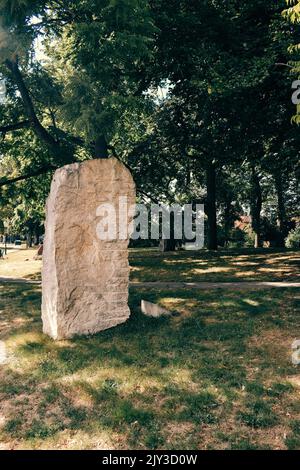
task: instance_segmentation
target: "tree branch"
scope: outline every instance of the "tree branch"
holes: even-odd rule
[[[0,179],[0,187],[17,183],[17,182],[26,180],[30,178],[39,176],[43,174],[45,174],[51,171],[53,171],[57,169],[57,167],[50,165],[49,166],[40,168],[24,175],[19,176],[14,178],[6,179]]]
[[[275,66],[281,66],[290,68],[294,68],[290,65],[285,63],[275,63]]]
[[[131,173],[132,174],[134,174],[134,172],[132,168],[125,162],[123,161],[117,153],[115,147],[111,145],[108,145],[108,149],[112,151],[114,157],[122,163]],[[136,185],[136,189],[138,193],[145,197],[146,197],[154,203],[156,204],[160,204],[160,202],[155,198],[141,189],[137,186]]]
[[[21,121],[18,123],[8,125],[4,126],[0,126],[0,132],[4,134],[5,134],[12,131],[17,130],[28,127],[32,124],[31,123],[28,119],[27,121]]]
[[[54,171],[59,168],[52,165],[48,165],[50,166],[40,168],[24,175],[9,179],[0,179],[0,187],[11,185],[21,181],[24,181],[30,178],[36,177],[47,173],[51,171]],[[160,204],[160,202],[155,198],[141,189],[137,187],[137,192],[143,196],[147,198],[156,204]],[[126,167],[128,169],[132,172],[132,170],[127,164],[123,162],[119,159]]]
[[[155,198],[149,194],[145,192],[137,187],[137,192],[143,196],[147,198],[152,202],[156,204],[160,205],[160,202]]]
[[[34,106],[29,93],[26,86],[21,73],[19,69],[17,61],[6,60],[6,65],[13,77],[15,81],[22,98],[26,114],[37,136],[49,146],[49,147],[57,149],[59,144],[52,136],[42,125],[38,119],[35,111]]]

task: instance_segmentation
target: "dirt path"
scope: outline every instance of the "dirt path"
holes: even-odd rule
[[[130,287],[137,288],[148,288],[171,289],[179,289],[183,288],[196,289],[216,289],[223,288],[233,290],[240,290],[275,288],[300,288],[300,283],[292,282],[271,282],[261,281],[221,282],[163,282],[134,282],[130,283]]]
[[[236,290],[264,289],[269,288],[300,288],[300,282],[268,282],[266,281],[226,282],[164,282],[156,281],[158,282],[130,282],[130,288],[142,288],[175,289],[189,288],[190,289],[201,289],[205,290],[225,288],[225,289]],[[0,277],[0,283],[14,283],[37,284],[41,284],[41,281],[37,280],[32,280],[24,278],[20,278]]]
[[[20,284],[18,283],[31,284],[41,284],[41,281],[39,280],[34,280],[23,278],[4,277],[0,277],[0,284],[3,283]]]

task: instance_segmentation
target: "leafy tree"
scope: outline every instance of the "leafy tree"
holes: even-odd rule
[[[288,33],[288,40],[284,35],[286,29],[280,15],[282,5],[276,5],[273,1],[209,2],[189,2],[176,0],[165,2],[159,1],[153,2],[153,7],[157,14],[157,24],[159,28],[156,68],[151,68],[151,73],[157,71],[152,83],[159,84],[162,77],[172,84],[171,92],[173,107],[169,119],[173,121],[173,129],[176,129],[176,142],[180,142],[181,152],[189,161],[187,165],[193,173],[205,173],[207,195],[205,200],[208,223],[208,248],[217,249],[217,193],[216,182],[222,186],[220,179],[225,166],[239,165],[246,160],[252,169],[251,173],[252,189],[250,194],[253,225],[257,234],[256,245],[260,245],[260,219],[262,204],[257,169],[265,154],[266,142],[277,133],[276,111],[273,104],[265,97],[275,94],[282,88],[286,90],[285,71],[278,70],[276,64],[286,60],[286,45],[292,34]],[[168,140],[173,143],[174,138],[169,133]],[[266,109],[268,114],[269,122],[264,119]]]
[[[292,74],[299,75],[300,69],[300,59],[299,55],[300,47],[300,41],[299,28],[296,27],[295,30],[294,38],[289,44],[288,50],[292,58],[287,65],[291,68]],[[300,0],[286,0],[286,5],[289,7],[282,11],[283,17],[290,23],[293,25],[298,25],[300,22]],[[297,113],[293,116],[292,121],[298,124],[300,123],[300,108],[297,104]]]
[[[250,204],[257,247],[262,241],[264,229],[265,200],[276,200],[278,224],[283,241],[289,228],[289,219],[293,214],[292,204],[296,193],[298,136],[291,124],[289,68],[280,66],[288,61],[287,48],[296,38],[296,32],[281,17],[284,1],[262,0],[216,1],[210,0],[85,0],[14,1],[0,0],[2,17],[0,34],[1,50],[0,71],[7,81],[7,100],[0,108],[0,128],[3,138],[0,144],[3,178],[0,184],[5,201],[9,192],[16,191],[13,199],[23,213],[25,197],[31,197],[39,208],[46,195],[41,191],[27,193],[27,177],[31,175],[44,182],[45,192],[49,187],[49,178],[45,173],[63,164],[88,158],[115,155],[131,168],[137,182],[141,197],[166,202],[205,202],[208,232],[207,242],[209,249],[216,249],[218,243],[217,226],[221,224],[226,242],[238,211]],[[7,182],[19,182],[14,191]],[[165,96],[160,100],[157,89],[163,90]]]
[[[9,98],[6,108],[3,112],[2,121],[13,113],[15,122],[6,122],[0,129],[4,133],[25,128],[31,128],[36,135],[48,148],[51,155],[51,164],[59,165],[76,160],[76,146],[82,146],[92,155],[98,157],[106,157],[108,142],[112,138],[117,120],[122,118],[124,110],[137,105],[139,98],[145,90],[144,77],[142,73],[143,63],[148,60],[151,54],[151,40],[156,30],[152,22],[147,1],[142,0],[98,1],[45,1],[27,2],[22,0],[11,3],[4,0],[0,2],[2,17],[1,39],[3,46],[1,52],[2,67],[1,71],[7,80]],[[34,52],[34,40],[43,35],[48,56],[56,65],[42,67],[36,60]]]
[[[8,203],[8,194],[19,216],[13,219],[28,225],[25,217],[28,212],[28,220],[36,220],[37,214],[32,217],[26,199],[40,207],[44,204],[46,194],[49,189],[49,178],[41,176],[67,163],[93,157],[105,158],[112,149],[109,145],[118,134],[124,121],[130,113],[140,117],[143,106],[148,106],[143,93],[147,88],[143,73],[144,62],[150,60],[153,35],[156,31],[149,10],[148,2],[141,0],[65,1],[26,1],[22,0],[11,2],[0,0],[1,19],[0,26],[1,57],[0,72],[5,79],[7,91],[7,98],[0,108],[0,132],[3,138],[0,144],[2,183],[2,204]],[[35,182],[44,181],[44,190],[32,194],[32,185],[26,181],[30,176],[38,178]],[[23,182],[13,190],[7,188],[7,183]],[[43,53],[41,59],[37,53],[37,42]]]

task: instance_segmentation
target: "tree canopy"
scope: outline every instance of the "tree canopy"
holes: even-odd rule
[[[205,203],[207,218],[207,246],[215,250],[218,244],[230,242],[234,219],[250,211],[257,247],[266,238],[264,217],[272,226],[278,243],[283,244],[296,212],[297,192],[299,131],[290,121],[294,111],[291,100],[290,50],[297,51],[298,30],[290,25],[284,16],[297,23],[299,2],[293,1],[283,17],[284,2],[269,0],[225,0],[79,0],[59,1],[0,0],[0,73],[6,84],[6,99],[0,106],[0,166],[1,214],[10,220],[21,220],[25,226],[42,223],[44,203],[53,169],[71,162],[114,155],[130,167],[136,180],[140,196],[167,202],[199,200]],[[28,200],[35,208],[32,213],[27,207]],[[20,217],[14,219],[17,207]]]

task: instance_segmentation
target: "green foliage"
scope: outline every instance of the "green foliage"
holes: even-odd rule
[[[286,21],[296,25],[300,23],[300,0],[286,0],[286,5],[287,3],[288,8],[283,11],[282,14]],[[298,42],[289,45],[288,50],[291,55],[292,55],[293,59],[289,63],[292,69],[292,73],[296,74],[298,75],[300,70],[299,53],[300,47],[300,43]],[[299,106],[297,106],[297,112],[292,118],[292,122],[298,125],[300,122],[299,110]]]
[[[111,139],[116,123],[129,108],[133,110],[139,107],[141,91],[145,91],[142,85],[143,75],[142,71],[146,63],[151,59],[153,38],[156,30],[151,17],[148,2],[143,0],[120,0],[122,1],[83,2],[82,7],[91,21],[75,23],[67,27],[57,42],[49,43],[48,53],[56,62],[56,74],[60,73],[63,80],[64,94],[63,115],[66,121],[72,122],[75,130],[91,140],[102,134]],[[64,73],[66,62],[68,69],[68,78]]]
[[[297,24],[298,23],[300,22],[300,1],[298,0],[286,0],[286,5],[287,3],[288,8],[283,11],[283,16],[293,23]]]
[[[290,232],[286,240],[286,245],[288,248],[292,248],[297,249],[300,247],[300,225],[298,225],[295,229]]]
[[[29,233],[32,237],[35,233],[38,236],[43,233],[43,226],[45,201],[49,192],[51,175],[48,175],[26,180],[16,185],[0,188],[1,199],[0,212],[0,216],[8,225],[8,230],[10,234],[26,235]],[[2,150],[6,152],[0,161],[0,174],[9,174],[11,177],[16,176],[21,172],[29,172],[34,167],[45,165],[49,158],[49,154],[45,148],[37,139],[32,137],[28,130],[15,137],[13,146],[11,142],[11,137],[7,137],[2,144]],[[28,141],[32,142],[28,146]]]
[[[0,0],[1,25],[0,34],[1,57],[0,74],[6,78],[7,99],[0,109],[0,127],[28,120],[28,110],[19,92],[15,78],[4,60],[16,60],[32,101],[37,118],[48,134],[52,143],[43,141],[33,125],[7,133],[0,142],[1,178],[13,177],[51,166],[60,166],[74,161],[94,157],[94,142],[99,137],[105,137],[111,155],[116,154],[131,167],[139,189],[153,198],[167,203],[196,201],[207,204],[207,170],[212,164],[216,171],[216,202],[221,244],[238,244],[242,241],[232,229],[235,221],[243,211],[254,207],[256,190],[251,183],[251,168],[255,170],[262,192],[262,211],[274,210],[266,215],[274,226],[274,217],[279,217],[282,240],[286,237],[288,222],[295,214],[297,203],[296,173],[299,139],[298,133],[290,124],[291,114],[289,74],[287,68],[274,65],[288,61],[287,46],[297,41],[296,28],[290,28],[281,15],[283,5],[272,0],[225,2],[173,0],[75,0],[64,2],[36,0]],[[49,186],[50,174],[36,179],[34,184],[20,183],[13,189],[1,190],[2,201],[0,217],[23,229],[37,219],[42,222],[42,209]],[[299,1],[288,4],[291,10],[285,14],[294,21]]]

